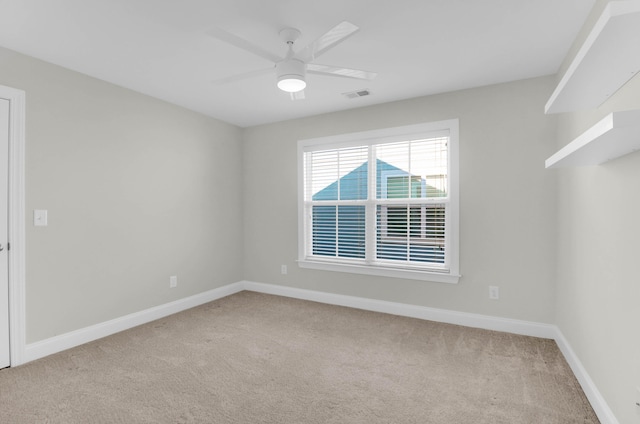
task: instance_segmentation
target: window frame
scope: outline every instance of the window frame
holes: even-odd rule
[[[317,138],[298,140],[298,266],[304,268],[420,280],[448,283],[457,283],[460,277],[459,272],[459,119],[451,119],[439,121]],[[395,265],[383,260],[374,264],[368,264],[343,258],[323,258],[307,256],[307,236],[309,221],[305,215],[304,158],[305,152],[324,149],[332,149],[397,142],[421,138],[432,138],[445,133],[449,137],[448,154],[448,194],[445,238],[447,257],[446,269],[427,268],[413,264],[404,263]],[[376,228],[374,215],[374,225],[366,226],[366,244],[376,242]],[[375,175],[369,175],[369,182],[375,182]],[[364,204],[369,201],[358,200],[358,203]]]

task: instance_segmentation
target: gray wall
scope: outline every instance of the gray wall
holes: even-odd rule
[[[640,387],[640,340],[638,328],[640,321],[640,153],[636,152],[598,166],[554,170],[558,177],[558,260],[557,289],[557,324],[567,339],[620,423],[638,422],[636,402],[637,394],[636,387]],[[619,110],[640,109],[640,76],[636,76],[598,109],[558,115],[558,148],[565,145],[610,112]],[[598,1],[576,44],[580,46],[607,2]],[[573,59],[574,48],[566,61]]]
[[[247,280],[404,303],[548,323],[554,322],[555,270],[556,192],[555,175],[544,170],[544,159],[555,150],[556,117],[543,115],[544,105],[554,87],[554,77],[546,77],[408,100],[251,128],[244,131],[244,273]],[[461,221],[460,282],[456,285],[303,269],[297,267],[297,140],[316,137],[447,119],[460,118],[460,211]],[[500,286],[501,300],[494,301],[488,299],[488,285]],[[288,264],[289,274],[280,275],[280,264]]]
[[[242,201],[239,191],[242,187],[240,130],[233,126],[86,76],[0,48],[0,83],[26,91],[27,111],[26,144],[26,185],[27,239],[26,299],[27,343],[34,342],[198,293],[242,279]],[[32,209],[48,209],[49,227],[33,227]],[[179,276],[178,288],[169,289],[169,275]]]

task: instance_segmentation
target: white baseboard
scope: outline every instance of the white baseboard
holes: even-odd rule
[[[598,389],[579,359],[564,336],[560,329],[556,327],[556,333],[555,340],[581,386],[586,396],[593,408],[601,423],[602,424],[619,424],[619,422]]]
[[[468,313],[386,301],[329,293],[247,281],[243,281],[243,286],[246,290],[336,305],[427,320],[478,328],[500,331],[536,337],[553,339],[556,333],[556,329],[554,325]]]
[[[243,281],[242,285],[245,290],[288,297],[390,314],[485,329],[543,338],[554,339],[575,375],[599,419],[602,424],[620,424],[558,327],[554,325],[446,310],[343,295],[247,281]]]
[[[554,339],[577,378],[602,424],[620,424],[560,330],[554,325],[433,308],[330,293],[248,281],[240,281],[199,294],[71,332],[26,345],[24,359],[25,363],[147,323],[190,308],[246,290],[372,311],[427,320],[543,338]]]
[[[244,290],[242,282],[238,282],[165,304],[84,328],[26,345],[24,351],[24,363],[28,362],[90,342],[167,316],[238,292]]]

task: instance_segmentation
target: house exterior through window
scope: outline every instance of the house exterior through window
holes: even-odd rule
[[[448,282],[458,282],[458,217],[457,162],[458,120],[450,120],[304,141],[299,141],[299,265],[303,267]]]

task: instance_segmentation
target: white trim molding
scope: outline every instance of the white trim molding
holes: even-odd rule
[[[556,334],[554,338],[560,350],[567,361],[599,419],[602,424],[620,424],[617,419],[586,370],[566,339],[560,329],[556,327]]]
[[[303,268],[429,281],[456,284],[460,279],[459,265],[459,118],[445,120],[309,139],[298,140],[297,146],[298,184],[298,265]],[[419,140],[441,138],[448,137],[447,149],[447,195],[442,197],[417,198],[379,199],[376,194],[376,146],[400,142],[412,143]],[[416,205],[429,203],[445,207],[444,263],[379,258],[376,252],[376,206],[396,202],[400,205],[411,203]],[[312,171],[314,161],[308,154],[327,150],[337,153],[351,147],[362,148],[362,153],[356,162],[361,162],[366,156],[367,180],[367,195],[359,199],[349,199],[313,200],[314,185]],[[362,257],[354,258],[318,254],[314,253],[312,243],[313,223],[312,208],[319,205],[338,207],[343,204],[361,207],[365,217]],[[332,171],[338,171],[337,164],[320,161]]]
[[[373,267],[360,264],[350,264],[345,262],[339,263],[314,259],[304,259],[296,261],[299,267],[304,268],[320,270],[361,274],[395,278],[418,280],[433,282],[453,284],[457,284],[461,275],[454,273],[439,272],[416,269],[412,269],[408,267],[387,267],[379,266]]]
[[[8,190],[8,206],[9,280],[9,304],[10,360],[11,366],[19,365],[25,362],[24,355],[26,340],[25,286],[25,163],[25,125],[26,117],[25,100],[26,96],[24,91],[0,85],[0,97],[9,100],[9,137]]]
[[[553,339],[556,333],[556,329],[554,325],[504,318],[440,309],[372,299],[315,291],[284,286],[267,284],[248,281],[244,281],[243,286],[245,290],[288,297],[353,308],[402,316],[465,326],[469,327],[486,329],[542,338]]]
[[[602,424],[620,424],[560,330],[555,325],[447,310],[343,295],[248,281],[243,281],[242,285],[245,290],[324,303],[427,320],[503,332],[556,340],[555,341],[571,368],[599,419]]]
[[[244,289],[242,283],[238,282],[195,295],[104,322],[30,344],[25,347],[25,363],[59,352],[120,332],[194,307],[240,292]]]
[[[555,340],[602,424],[620,424],[560,330],[555,325],[440,309],[324,292],[303,289],[286,286],[247,281],[240,281],[199,294],[91,326],[27,345],[25,351],[24,362],[28,362],[144,324],[190,308],[240,292],[244,290],[365,310],[439,322]]]

